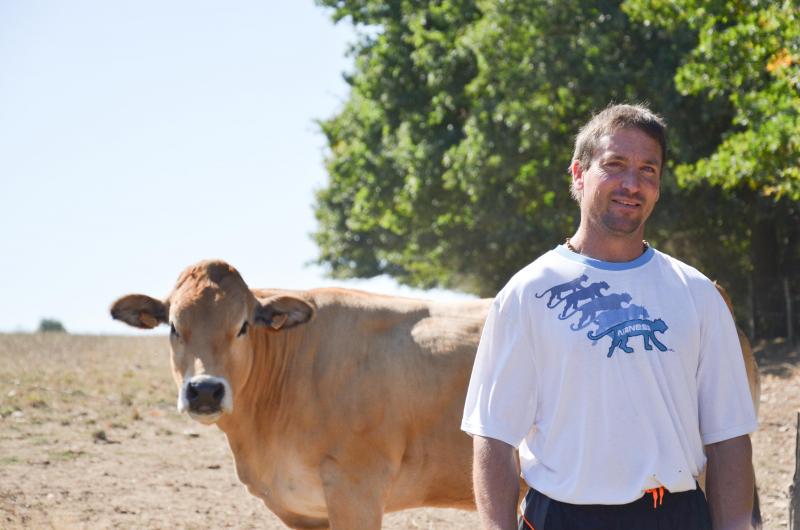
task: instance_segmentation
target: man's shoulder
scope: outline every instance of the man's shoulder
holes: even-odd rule
[[[656,258],[660,260],[667,265],[677,273],[687,277],[687,279],[698,281],[711,282],[711,280],[695,267],[687,263],[664,252],[654,249]]]
[[[520,289],[524,290],[536,286],[539,282],[546,281],[548,277],[552,276],[553,272],[561,268],[559,263],[562,259],[553,249],[546,252],[514,274],[501,291],[501,292],[511,290],[515,291]]]
[[[712,292],[716,292],[716,288],[712,280],[694,266],[688,264],[683,261],[663,252],[654,249],[656,258],[664,265],[663,269],[670,271],[680,277],[683,283],[695,294],[707,294]]]
[[[580,267],[567,261],[554,250],[550,250],[514,274],[497,295],[496,302],[503,305],[512,300],[522,304],[533,296],[540,297],[542,292],[550,288],[555,284],[571,278],[570,274],[580,274]]]

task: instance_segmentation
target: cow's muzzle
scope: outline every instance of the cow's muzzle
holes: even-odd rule
[[[188,412],[191,417],[203,423],[212,423],[217,420],[222,413],[232,411],[232,400],[230,392],[230,388],[225,379],[206,375],[194,376],[186,382],[181,393],[178,407],[180,412]]]
[[[211,414],[221,411],[221,406],[225,393],[225,388],[222,382],[211,380],[204,380],[197,382],[191,382],[187,385],[186,394],[190,412],[205,414]]]

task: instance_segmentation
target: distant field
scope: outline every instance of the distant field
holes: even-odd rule
[[[175,411],[176,391],[169,372],[168,344],[165,338],[81,336],[61,334],[0,334],[0,528],[218,528],[277,529],[285,527],[237,481],[224,435],[214,427],[202,427]],[[753,438],[766,529],[787,528],[788,487],[794,470],[794,422],[800,406],[800,375],[797,352],[778,345],[758,352],[763,378],[760,431]],[[475,513],[452,510],[422,509],[386,515],[384,529],[429,529],[462,530],[478,528]]]

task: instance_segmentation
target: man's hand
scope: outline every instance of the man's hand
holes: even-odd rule
[[[754,477],[752,463],[752,450],[749,435],[745,435],[705,446],[707,458],[706,491],[714,530],[746,530],[750,529],[754,492]]]
[[[501,441],[475,435],[473,439],[473,481],[477,507],[482,527],[486,530],[513,530],[517,529],[516,506],[519,496],[519,475],[518,464],[515,451],[513,447]]]

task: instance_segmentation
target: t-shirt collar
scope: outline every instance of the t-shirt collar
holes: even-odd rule
[[[574,252],[570,250],[564,245],[559,245],[553,250],[560,255],[570,260],[587,265],[594,268],[612,271],[621,271],[633,269],[643,266],[651,260],[655,253],[652,247],[648,246],[644,253],[632,261],[624,262],[609,262],[588,257]]]

